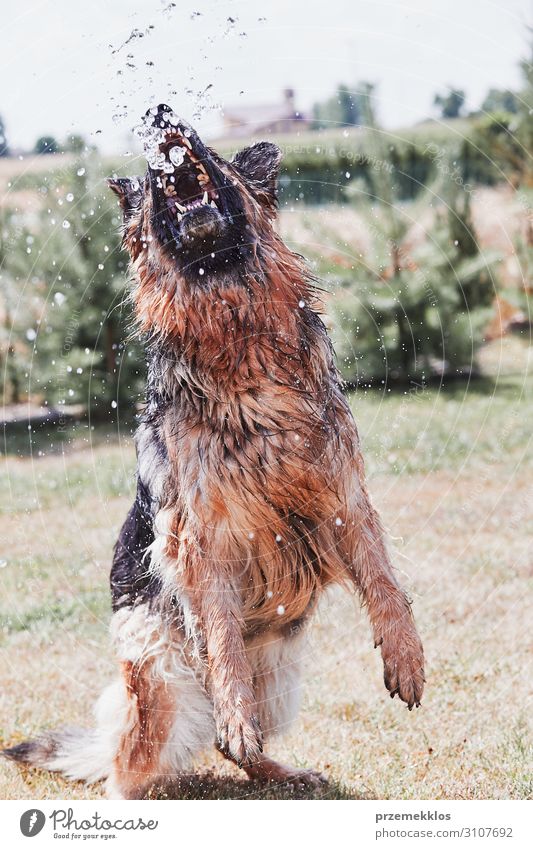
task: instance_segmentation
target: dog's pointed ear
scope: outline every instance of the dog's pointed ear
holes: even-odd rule
[[[111,177],[106,180],[109,187],[118,197],[125,219],[138,209],[141,203],[143,190],[140,179],[135,177],[131,178],[125,178]]]
[[[270,206],[275,207],[277,202],[277,181],[280,163],[282,158],[282,152],[276,144],[270,142],[262,141],[245,148],[234,156],[231,163],[248,180],[252,181],[253,187],[258,189],[264,195],[264,199]]]

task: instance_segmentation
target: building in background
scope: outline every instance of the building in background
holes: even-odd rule
[[[289,133],[310,128],[311,124],[311,119],[302,114],[295,106],[295,94],[293,88],[286,88],[283,93],[283,100],[275,104],[243,105],[229,106],[223,110],[224,130],[224,136],[231,138],[254,136],[260,134],[278,134]]]

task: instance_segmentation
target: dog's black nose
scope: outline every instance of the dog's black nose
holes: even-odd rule
[[[146,122],[150,123],[154,126],[160,126],[161,122],[168,123],[168,117],[165,122],[165,117],[169,115],[174,115],[173,108],[165,104],[160,104],[156,107],[154,106],[147,110],[145,117]]]
[[[187,138],[192,140],[194,144],[199,144],[199,140],[193,128],[184,120],[178,116],[176,114],[171,107],[165,104],[160,104],[150,108],[145,114],[143,122],[146,127],[152,127],[174,136],[176,132],[183,135]]]

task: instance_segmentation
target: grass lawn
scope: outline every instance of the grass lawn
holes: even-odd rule
[[[421,710],[411,712],[384,691],[379,653],[372,648],[369,626],[356,598],[335,591],[325,600],[309,632],[302,713],[291,732],[268,748],[286,762],[321,768],[332,779],[324,798],[524,798],[532,795],[531,703],[531,605],[531,542],[533,507],[531,424],[533,417],[533,381],[528,374],[529,349],[515,339],[494,343],[482,355],[489,378],[471,385],[459,384],[445,391],[427,389],[402,393],[357,392],[351,399],[364,444],[370,488],[391,535],[401,579],[410,591],[427,655],[427,689]],[[106,631],[110,612],[107,585],[112,546],[134,491],[134,455],[129,433],[106,435],[79,425],[61,450],[48,434],[36,435],[30,455],[27,435],[9,439],[10,453],[2,460],[0,496],[0,587],[0,744],[14,743],[45,728],[64,723],[90,724],[90,708],[102,684],[115,674]],[[251,784],[212,750],[197,765],[202,777],[182,793],[190,797],[286,798],[294,795],[280,787],[267,790]],[[101,798],[101,788],[66,783],[53,775],[0,764],[0,798],[58,799]]]

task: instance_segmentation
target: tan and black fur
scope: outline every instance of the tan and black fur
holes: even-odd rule
[[[288,249],[274,230],[279,149],[268,143],[253,145],[228,162],[203,145],[195,132],[164,106],[148,114],[148,129],[165,159],[178,144],[186,159],[171,174],[150,166],[144,180],[110,180],[124,211],[124,243],[131,256],[135,310],[139,327],[148,340],[149,374],[146,409],[137,433],[138,495],[117,542],[111,580],[114,613],[111,629],[121,676],[104,694],[97,708],[97,728],[90,732],[56,732],[7,751],[8,756],[91,781],[106,778],[109,795],[134,799],[183,770],[197,752],[212,744],[256,779],[318,783],[321,775],[278,765],[262,753],[265,739],[289,725],[297,708],[299,661],[305,627],[326,587],[336,584],[357,588],[370,616],[375,645],[381,647],[387,688],[412,707],[420,703],[424,680],[422,648],[408,602],[394,576],[379,519],[368,497],[356,425],[342,390],[313,282],[304,261]]]

